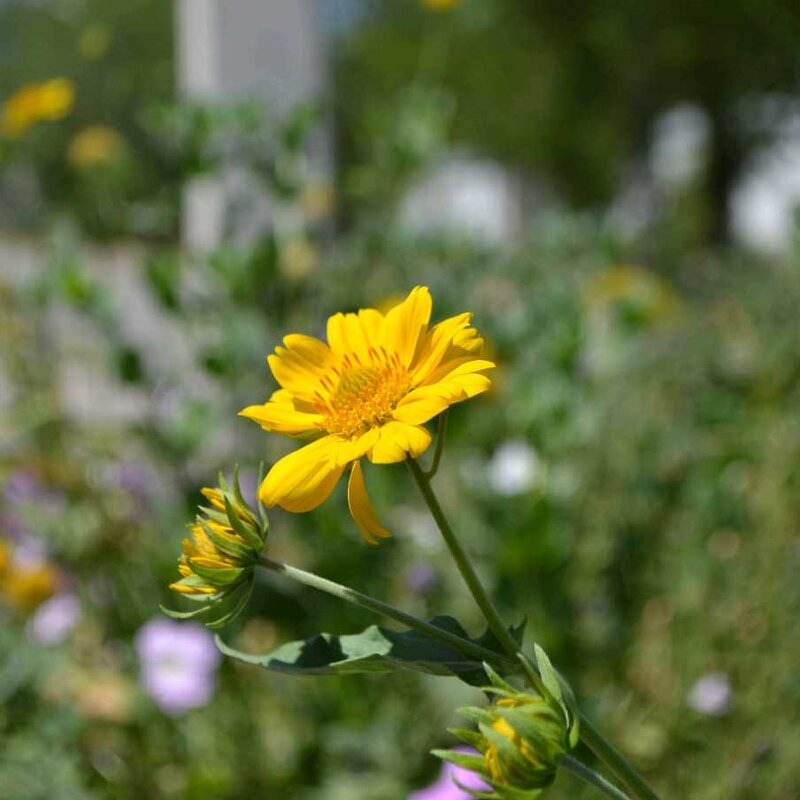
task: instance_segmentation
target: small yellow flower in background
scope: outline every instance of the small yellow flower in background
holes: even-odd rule
[[[320,262],[320,253],[317,247],[305,237],[291,239],[280,247],[279,268],[281,275],[291,281],[299,281],[305,279],[316,270]]]
[[[457,6],[462,0],[421,0],[423,6],[430,10],[442,12],[451,10]]]
[[[24,613],[31,612],[56,592],[61,582],[61,573],[55,566],[47,561],[37,559],[31,562],[15,558],[13,545],[9,541],[0,540],[0,601]]]
[[[74,82],[66,78],[56,78],[40,83],[27,85],[21,88],[8,99],[3,106],[0,116],[0,127],[7,136],[14,138],[21,136],[34,125],[42,121],[55,121],[65,118],[71,110],[74,102],[75,90]]]
[[[238,480],[238,471],[235,470],[232,488],[220,475],[219,488],[203,488],[201,492],[210,505],[201,508],[195,523],[189,526],[191,537],[183,540],[183,551],[177,567],[182,578],[170,585],[169,589],[202,604],[197,610],[189,612],[176,612],[162,607],[165,613],[174,618],[183,619],[205,616],[204,623],[210,627],[220,627],[233,619],[245,605],[252,591],[256,566],[263,550],[268,531],[267,521],[251,509],[242,496]]]
[[[83,129],[72,138],[67,148],[67,159],[72,166],[79,170],[85,170],[97,166],[105,165],[112,162],[118,158],[125,145],[123,137],[111,127],[103,125],[94,125]]]
[[[635,315],[651,321],[662,320],[674,317],[680,306],[680,299],[670,285],[656,274],[640,266],[623,264],[606,267],[589,281],[586,294],[589,310],[604,310],[617,305],[623,305],[630,308]]]
[[[263,504],[299,513],[314,509],[327,499],[348,465],[351,469],[347,492],[350,511],[362,535],[371,543],[390,535],[379,521],[367,495],[361,464],[363,456],[375,464],[394,463],[419,456],[430,445],[431,434],[422,426],[453,404],[487,391],[492,381],[483,373],[496,365],[480,356],[483,340],[470,324],[471,314],[463,313],[430,327],[432,300],[427,287],[415,287],[405,299],[384,313],[372,308],[330,317],[327,324],[327,343],[303,334],[288,335],[267,362],[280,387],[265,404],[246,407],[240,414],[257,422],[264,430],[314,441],[277,461],[262,483],[258,494]]]
[[[299,204],[301,210],[309,220],[316,221],[330,216],[334,210],[336,200],[334,187],[327,181],[321,179],[310,183],[301,194]]]

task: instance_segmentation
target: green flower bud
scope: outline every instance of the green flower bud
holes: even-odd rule
[[[565,705],[555,697],[519,691],[490,671],[493,686],[483,688],[497,698],[485,709],[470,707],[459,711],[463,716],[477,723],[478,731],[456,728],[451,731],[478,752],[474,755],[453,751],[433,751],[440,757],[478,773],[491,788],[491,792],[474,792],[473,797],[503,800],[531,800],[538,797],[554,779],[560,759],[571,750],[577,739],[575,726]]]
[[[221,474],[218,488],[205,488],[200,490],[211,506],[201,506],[194,524],[188,526],[192,537],[183,540],[183,552],[179,560],[178,568],[181,578],[170,585],[170,589],[202,605],[192,612],[179,612],[163,609],[170,617],[182,619],[199,617],[210,627],[219,627],[231,621],[243,608],[251,594],[255,578],[255,568],[262,554],[268,532],[268,523],[262,509],[260,514],[256,514],[242,497],[238,480],[238,469],[234,469],[233,487],[229,486]]]

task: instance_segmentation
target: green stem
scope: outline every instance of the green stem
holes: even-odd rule
[[[430,481],[434,476],[438,470],[443,450],[447,426],[448,414],[447,410],[440,415],[438,422],[436,435],[437,437],[433,460],[429,469],[424,473],[427,480]]]
[[[285,563],[262,557],[259,564],[264,568],[283,575],[298,582],[394,620],[438,640],[444,644],[480,662],[496,663],[503,658],[495,652],[437,626],[433,625],[395,607],[350,588]]]
[[[503,648],[511,656],[515,658],[520,646],[510,634],[480,581],[470,560],[451,528],[431,487],[429,479],[414,458],[407,461],[412,475],[426,502],[452,556],[462,576],[494,635]]]
[[[559,764],[585,782],[599,789],[607,796],[615,800],[631,800],[628,796],[604,778],[603,776],[591,769],[580,761],[568,755],[564,755]]]
[[[449,524],[430,485],[430,481],[415,459],[408,459],[408,464],[413,477],[422,494],[460,572],[494,635],[509,655],[516,657],[520,648],[506,627],[480,581],[472,564]],[[582,715],[580,728],[582,740],[638,800],[658,800],[657,796],[621,754]],[[533,686],[537,686],[537,682],[526,676]]]
[[[641,800],[659,800],[657,796],[635,769],[615,747],[603,737],[586,717],[581,713],[580,722],[580,738],[609,769],[624,786],[637,798]]]

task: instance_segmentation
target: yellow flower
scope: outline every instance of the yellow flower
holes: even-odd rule
[[[204,615],[208,627],[218,627],[232,620],[246,604],[253,587],[255,566],[261,556],[268,530],[267,522],[258,518],[242,497],[236,470],[232,488],[220,476],[220,488],[205,488],[201,490],[211,507],[201,507],[195,523],[189,527],[191,538],[184,538],[178,568],[181,578],[170,585],[169,589],[203,604],[193,612],[179,612],[163,609],[169,616],[182,619]]]
[[[12,607],[24,612],[32,611],[57,590],[62,576],[57,568],[48,562],[27,563],[15,560],[13,548],[7,541],[0,540],[0,599]]]
[[[299,281],[308,277],[319,265],[320,254],[317,248],[305,238],[294,238],[286,243],[280,250],[279,268],[282,276],[292,281]]]
[[[327,324],[327,344],[313,337],[292,333],[267,361],[280,387],[265,404],[246,407],[240,414],[257,422],[265,430],[314,441],[277,461],[260,486],[259,497],[266,506],[278,505],[291,512],[307,512],[326,500],[349,464],[351,468],[347,494],[350,510],[362,535],[371,543],[390,534],[380,523],[367,495],[360,460],[363,456],[375,464],[394,463],[419,456],[430,445],[431,435],[422,425],[453,404],[487,391],[492,381],[483,373],[495,364],[480,357],[483,340],[470,324],[471,314],[463,313],[430,327],[432,301],[427,287],[415,287],[405,299],[384,314],[372,308],[330,317]]]
[[[72,138],[68,146],[67,157],[71,165],[77,169],[82,170],[112,162],[120,153],[125,144],[121,135],[112,128],[104,125],[94,125],[83,129]]]
[[[604,311],[617,306],[624,306],[637,316],[650,321],[663,320],[673,317],[679,309],[680,300],[669,284],[653,272],[639,266],[624,264],[608,266],[590,280],[587,289],[587,304],[590,310],[598,309]]]
[[[423,5],[428,9],[434,11],[449,11],[456,7],[462,0],[421,0]]]
[[[0,127],[5,134],[11,137],[20,137],[31,127],[41,121],[52,121],[62,119],[68,115],[74,103],[75,88],[73,81],[66,78],[55,78],[42,83],[26,85],[13,94],[4,104],[0,118]]]

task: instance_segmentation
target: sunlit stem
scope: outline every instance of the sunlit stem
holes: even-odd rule
[[[429,478],[414,459],[408,459],[407,462],[412,475],[426,502],[452,556],[468,588],[484,616],[492,632],[505,651],[515,659],[519,646],[509,632],[483,586],[470,560],[450,526],[431,487]]]
[[[446,433],[448,417],[448,412],[446,409],[440,416],[437,423],[436,442],[434,454],[430,468],[424,472],[427,479],[431,480],[438,470],[443,450]]]
[[[580,714],[580,738],[609,769],[634,797],[640,800],[659,800],[657,796],[635,769],[618,750],[599,733],[585,716]]]
[[[559,762],[559,764],[583,781],[597,788],[607,796],[615,800],[631,800],[628,796],[598,773],[596,772],[580,761],[566,754]]]
[[[503,660],[501,655],[439,627],[426,622],[411,614],[351,588],[334,582],[310,572],[302,570],[285,563],[262,557],[258,564],[266,569],[283,575],[304,585],[318,590],[401,623],[443,643],[448,646],[479,662],[496,663]]]
[[[520,648],[508,630],[485,590],[470,560],[450,526],[432,489],[429,478],[413,458],[407,461],[412,475],[422,495],[467,586],[499,643],[510,656],[516,657]],[[633,767],[591,724],[586,718],[581,715],[580,730],[583,741],[631,793],[637,800],[658,800],[657,796]],[[527,678],[531,685],[538,689],[541,683],[528,674]]]

